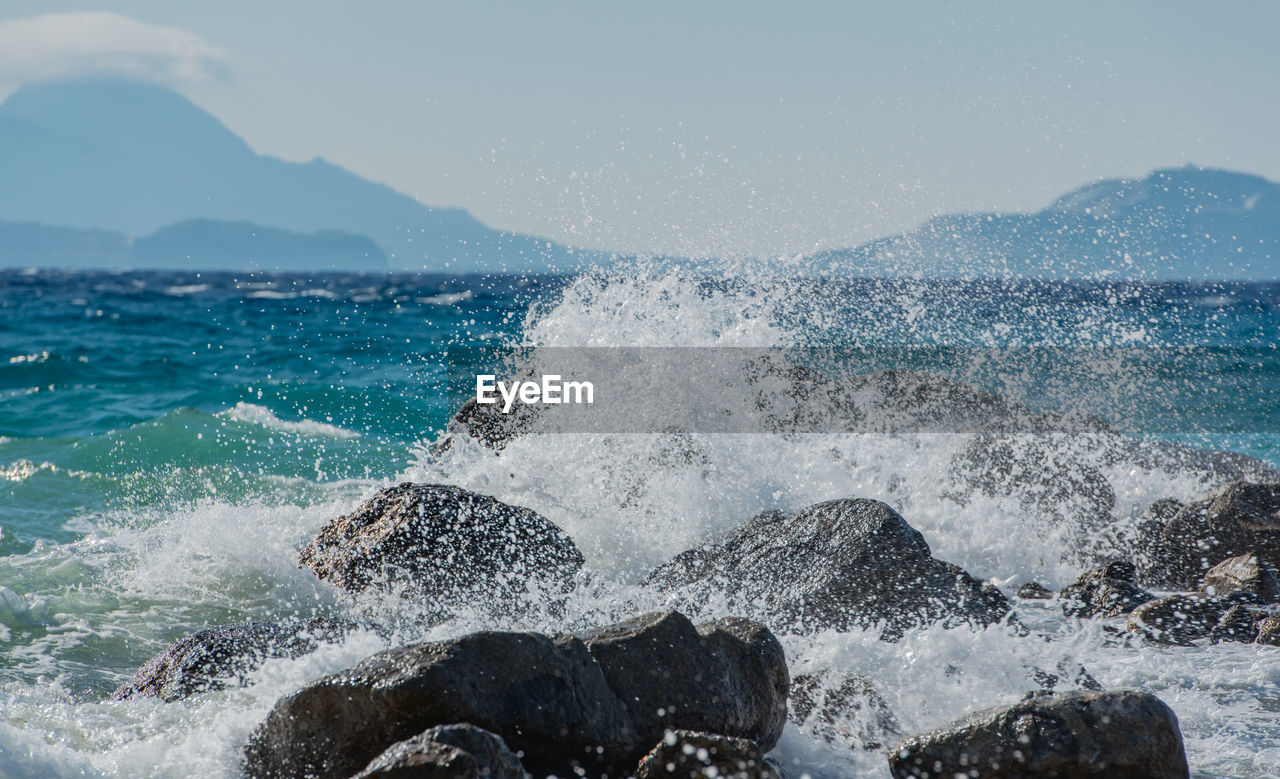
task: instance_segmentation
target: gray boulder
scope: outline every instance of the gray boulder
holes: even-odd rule
[[[348,515],[332,520],[301,553],[300,564],[314,571],[322,579],[356,593],[373,586],[407,585],[407,591],[436,603],[479,597],[500,601],[538,581],[565,587],[582,565],[584,558],[570,537],[557,526],[529,509],[507,505],[493,498],[452,486],[405,483],[379,492]]]
[[[1257,555],[1239,555],[1220,562],[1205,574],[1201,591],[1206,595],[1242,603],[1262,605],[1280,602],[1280,583],[1274,566],[1258,559]]]
[[[902,737],[900,725],[884,699],[865,677],[852,674],[842,674],[829,670],[816,673],[799,675],[793,679],[790,698],[790,719],[797,726],[832,743],[854,745],[868,751],[878,750]]]
[[[518,760],[498,735],[464,723],[430,728],[417,736],[395,743],[374,759],[351,779],[530,779]]]
[[[1149,547],[1140,558],[1140,580],[1156,587],[1187,590],[1199,587],[1203,577],[1211,568],[1232,557],[1250,556],[1272,565],[1280,565],[1280,484],[1257,484],[1234,482],[1202,499],[1181,506],[1161,524]],[[1173,505],[1165,503],[1165,514]]]
[[[681,614],[652,614],[579,637],[515,633],[482,632],[447,641],[417,644],[378,653],[348,670],[319,681],[281,699],[253,735],[246,752],[246,773],[258,777],[294,776],[345,777],[361,769],[388,746],[437,725],[467,722],[496,734],[521,754],[525,767],[536,775],[620,775],[633,770],[642,756],[670,729],[694,728],[752,740],[766,751],[778,741],[785,721],[788,676],[782,648],[765,628],[744,620],[723,620],[696,628]]]
[[[890,771],[896,779],[936,779],[978,775],[986,779],[1018,779],[1100,777],[1115,779],[1173,779],[1190,776],[1176,714],[1157,698],[1139,691],[1031,694],[1019,704],[977,712],[951,727],[906,739],[895,746],[889,756]]]
[[[1118,617],[1129,613],[1134,609],[1156,597],[1134,583],[1135,567],[1129,562],[1112,562],[1105,566],[1085,572],[1077,581],[1062,590],[1059,596],[1063,613],[1067,616],[1082,617]]]
[[[767,762],[759,747],[749,740],[686,730],[669,731],[664,737],[641,761],[635,773],[635,779],[705,779],[710,776],[728,779],[782,779],[775,768]]]
[[[933,558],[923,536],[886,504],[868,499],[841,499],[814,505],[788,517],[776,511],[760,514],[721,541],[683,552],[650,574],[645,583],[669,594],[675,603],[698,609],[713,598],[726,597],[729,609],[800,633],[826,629],[879,628],[883,639],[895,640],[907,629],[931,624],[987,626],[1001,621],[1009,611],[1008,601],[996,588],[977,579],[955,565]]]
[[[139,668],[132,678],[114,691],[111,696],[114,701],[145,697],[155,697],[170,702],[198,693],[246,683],[249,675],[269,658],[298,657],[313,651],[323,642],[337,640],[348,626],[331,620],[317,619],[312,621],[281,624],[264,622],[233,624],[200,631],[177,641]]]
[[[1128,629],[1155,643],[1173,645],[1189,645],[1197,640],[1211,637],[1231,606],[1221,599],[1203,596],[1197,593],[1179,593],[1145,603],[1132,611],[1128,619]]]

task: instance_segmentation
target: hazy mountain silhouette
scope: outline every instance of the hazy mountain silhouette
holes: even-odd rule
[[[1028,214],[958,214],[935,217],[914,231],[872,241],[857,248],[823,253],[810,258],[814,267],[866,275],[903,275],[984,277],[1087,278],[1110,277],[1161,280],[1280,280],[1280,185],[1253,175],[1190,166],[1156,171],[1141,179],[1109,179],[1090,184],[1064,195],[1042,211]]]
[[[257,154],[220,122],[176,92],[156,85],[116,80],[24,85],[0,106],[0,219],[116,231],[131,236],[147,235],[169,225],[194,219],[243,222],[303,233],[337,230],[368,236],[384,250],[387,258],[350,266],[363,269],[418,268],[468,270],[480,267],[521,269],[571,265],[575,260],[567,250],[544,240],[490,229],[460,209],[430,208],[386,186],[365,180],[320,158],[301,165]]]

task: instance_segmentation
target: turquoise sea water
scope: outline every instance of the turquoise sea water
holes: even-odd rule
[[[391,479],[445,477],[537,508],[567,526],[595,564],[610,567],[610,523],[626,523],[633,506],[608,517],[610,481],[597,482],[597,507],[580,502],[589,489],[554,474],[521,472],[519,459],[505,462],[511,481],[493,487],[483,459],[442,471],[425,453],[461,399],[446,386],[450,346],[523,341],[607,345],[909,345],[1119,347],[1189,346],[1249,349],[1264,356],[1280,342],[1280,285],[1142,285],[763,281],[659,274],[647,279],[398,275],[252,275],[145,272],[0,271],[0,775],[234,773],[241,738],[291,676],[242,699],[226,692],[192,704],[102,703],[111,690],[170,641],[211,624],[343,611],[351,606],[296,565],[296,551],[323,523]],[[1247,657],[1238,647],[1221,650],[1222,683],[1185,704],[1196,758],[1227,775],[1261,775],[1280,762],[1280,731],[1235,732],[1279,702],[1280,659]],[[1234,424],[1196,432],[1165,429],[1163,436],[1246,452],[1280,466],[1280,378],[1268,360],[1180,374],[1176,391],[1206,398]],[[1005,526],[957,532],[921,509],[926,538],[968,566],[979,566]],[[1171,671],[1140,655],[1103,672],[1138,683]],[[671,527],[670,548],[746,516],[724,515],[697,527]],[[828,490],[875,496],[884,485],[860,472]],[[341,665],[379,647],[353,640],[326,662]],[[808,472],[795,463],[792,471],[777,477],[803,484]],[[777,488],[780,504],[810,496],[797,486],[794,497]],[[715,513],[691,499],[687,516]],[[910,685],[895,693],[901,705],[913,700]],[[325,669],[322,664],[297,670],[301,679]],[[698,486],[680,483],[664,491],[669,496]],[[975,706],[969,689],[954,694]]]

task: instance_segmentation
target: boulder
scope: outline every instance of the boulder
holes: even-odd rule
[[[355,593],[370,587],[406,586],[406,592],[440,605],[461,599],[489,599],[496,602],[509,601],[512,595],[527,591],[530,582],[543,582],[565,588],[583,564],[583,556],[570,538],[559,527],[529,509],[507,505],[495,499],[453,486],[405,483],[379,492],[348,515],[332,520],[301,553],[300,564],[314,571],[322,579]]]
[[[750,740],[687,730],[668,731],[664,737],[641,761],[634,775],[636,779],[704,779],[708,777],[719,777],[725,779],[781,779],[779,773],[767,762],[758,746]]]
[[[1187,590],[1199,587],[1202,579],[1211,568],[1232,557],[1249,556],[1271,565],[1280,565],[1280,484],[1257,484],[1234,482],[1204,498],[1182,506],[1164,521],[1150,547],[1140,558],[1140,580],[1156,587]]]
[[[1180,593],[1147,602],[1132,611],[1128,620],[1128,628],[1153,642],[1161,644],[1188,645],[1197,640],[1211,637],[1228,610],[1229,604],[1219,599],[1196,594]]]
[[[351,779],[530,779],[518,760],[498,735],[464,723],[430,728],[418,735],[391,745]]]
[[[1046,587],[1038,582],[1034,581],[1023,583],[1016,592],[1018,598],[1030,600],[1048,600],[1054,598],[1054,593]]]
[[[830,670],[796,676],[792,682],[790,698],[790,719],[797,726],[832,743],[857,746],[868,751],[878,750],[902,737],[900,725],[886,702],[865,677],[852,674],[841,674]]]
[[[1220,562],[1205,574],[1201,591],[1205,595],[1230,600],[1234,602],[1262,605],[1280,602],[1280,581],[1272,564],[1260,561],[1256,555],[1239,555]]]
[[[987,626],[1001,621],[1009,611],[1008,600],[993,586],[982,582],[955,565],[933,558],[923,536],[886,504],[868,499],[841,499],[815,505],[788,517],[776,511],[760,514],[721,541],[686,551],[649,574],[645,583],[667,593],[677,603],[697,609],[714,598],[725,598],[729,609],[796,632],[865,628],[880,629],[882,639],[895,640],[907,629],[933,624]]]
[[[1190,776],[1176,715],[1157,697],[1133,691],[1032,694],[1016,705],[979,711],[953,726],[904,740],[895,746],[889,756],[890,771],[898,779],[937,779],[941,777],[980,776],[984,779],[1031,779],[1037,777],[1105,777],[1129,779],[1173,779]]]
[[[521,755],[525,767],[536,775],[625,775],[669,729],[699,729],[754,741],[765,751],[775,746],[785,722],[788,677],[782,648],[765,628],[745,620],[727,619],[696,628],[682,614],[655,614],[580,636],[482,632],[447,641],[415,644],[378,653],[346,671],[321,680],[281,699],[254,733],[246,750],[246,773],[256,777],[296,776],[345,777],[361,769],[388,746],[436,725],[467,722],[496,734]]]
[[[646,746],[670,728],[713,732],[722,735],[754,739],[769,749],[778,741],[786,722],[790,679],[782,646],[768,629],[756,622],[731,616],[696,627],[678,611],[646,615],[630,621],[579,634],[604,675],[606,682],[624,705],[633,728],[646,739]]]
[[[1273,615],[1257,618],[1253,625],[1254,633],[1254,643],[1273,646],[1280,646],[1280,616]]]
[[[1113,562],[1103,567],[1088,571],[1080,576],[1077,581],[1062,590],[1059,597],[1064,615],[1076,617],[1115,617],[1122,616],[1156,597],[1134,583],[1135,569],[1133,564],[1126,562]]]
[[[114,691],[110,698],[114,700],[126,700],[143,697],[155,697],[170,702],[201,692],[225,688],[229,684],[244,685],[248,676],[269,658],[296,657],[315,651],[320,642],[337,640],[348,626],[331,620],[317,619],[309,621],[283,624],[263,622],[234,624],[203,630],[179,640],[143,665],[132,678]]]

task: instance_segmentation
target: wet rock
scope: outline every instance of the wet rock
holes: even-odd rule
[[[482,632],[447,641],[416,644],[378,653],[348,670],[319,681],[281,699],[253,735],[246,751],[246,773],[259,777],[307,776],[344,777],[359,770],[389,745],[437,725],[465,722],[495,733],[522,756],[523,765],[536,776],[632,772],[642,756],[670,729],[692,727],[756,741],[764,751],[773,747],[783,728],[788,677],[781,647],[765,628],[743,620],[723,620],[696,628],[680,614],[654,614],[578,637],[517,633]]]
[[[1201,591],[1207,595],[1237,602],[1261,605],[1280,602],[1280,581],[1272,564],[1260,561],[1256,555],[1239,555],[1218,563],[1205,574]]]
[[[686,551],[649,574],[646,583],[670,595],[675,602],[698,608],[712,598],[726,597],[730,609],[800,633],[825,629],[880,628],[882,639],[895,640],[907,629],[932,624],[985,626],[1001,621],[1009,611],[1008,601],[995,587],[974,578],[958,566],[933,558],[923,536],[886,504],[868,499],[841,499],[815,505],[789,517],[775,511],[760,514],[719,542]]]
[[[1088,571],[1080,576],[1077,581],[1062,590],[1060,597],[1063,612],[1066,616],[1081,617],[1115,617],[1122,616],[1156,597],[1134,583],[1135,569],[1133,564],[1126,562],[1113,562],[1103,567]]]
[[[797,726],[832,743],[855,745],[870,752],[902,738],[900,726],[887,703],[864,676],[827,671],[796,676],[792,682],[790,700],[790,718]]]
[[[741,618],[726,618],[695,627],[685,616],[675,611],[648,615],[579,635],[603,672],[607,684],[623,702],[634,729],[645,736],[660,735],[668,728],[674,727],[753,739],[769,748],[779,740],[787,718],[787,699],[790,683],[784,652],[776,638],[762,624]]]
[[[351,779],[530,779],[518,760],[498,735],[464,723],[430,728],[418,735],[391,745]]]
[[[1031,600],[1047,600],[1053,598],[1054,593],[1042,584],[1034,581],[1030,581],[1025,583],[1019,587],[1016,594],[1019,598]]]
[[[1128,620],[1128,628],[1153,642],[1163,644],[1188,645],[1197,640],[1210,637],[1228,609],[1229,604],[1219,599],[1206,597],[1202,595],[1181,593],[1151,601],[1140,606],[1131,613]]]
[[[1240,605],[1233,605],[1221,617],[1210,633],[1209,638],[1214,643],[1231,642],[1250,643],[1255,641],[1257,634],[1257,623],[1260,616],[1250,608]]]
[[[371,586],[388,587],[404,584],[413,595],[441,605],[457,599],[488,598],[499,602],[526,591],[530,581],[565,586],[583,564],[583,556],[565,532],[535,512],[453,486],[405,483],[379,492],[348,515],[332,520],[301,553],[300,564],[314,571],[322,579],[356,593]]]
[[[726,779],[781,779],[780,775],[766,760],[758,746],[750,740],[687,730],[668,731],[664,737],[641,761],[635,773],[635,779],[704,779],[708,777],[720,777]]]
[[[1253,623],[1254,637],[1254,643],[1273,646],[1280,646],[1280,616],[1262,616]]]
[[[1165,521],[1152,545],[1141,558],[1140,580],[1154,586],[1172,589],[1194,589],[1200,585],[1202,577],[1214,566],[1232,557],[1251,556],[1274,566],[1280,564],[1280,484],[1254,484],[1235,482],[1202,499],[1183,506]]]
[[[336,640],[350,626],[330,620],[319,619],[310,621],[284,624],[263,622],[235,624],[203,630],[179,640],[142,666],[131,679],[112,693],[112,700],[126,700],[143,697],[155,697],[170,702],[198,693],[246,683],[248,676],[269,658],[298,657],[314,651],[321,642]]]
[[[907,739],[896,745],[888,757],[892,775],[898,779],[937,779],[941,777],[980,776],[984,779],[1030,779],[1034,777],[1123,777],[1127,779],[1171,779],[1190,776],[1176,714],[1157,698],[1137,691],[1034,694],[1016,705],[977,712],[951,727]]]

